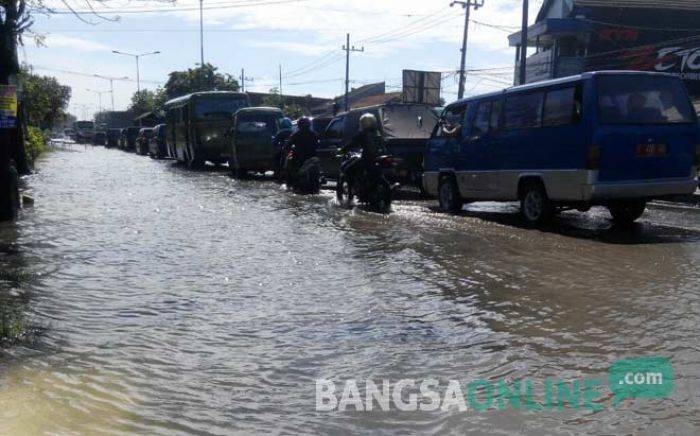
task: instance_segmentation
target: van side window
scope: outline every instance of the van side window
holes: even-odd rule
[[[478,105],[476,114],[472,126],[472,135],[478,136],[489,132],[490,127],[491,109],[491,102],[482,102]]]
[[[521,129],[537,127],[541,126],[542,116],[542,107],[544,99],[544,92],[534,93],[512,95],[507,98],[505,108],[505,129]]]
[[[436,137],[441,138],[450,138],[459,137],[461,133],[462,124],[464,121],[467,105],[460,106],[456,106],[448,108],[444,111],[439,123],[436,134]]]
[[[501,99],[493,101],[490,119],[490,127],[491,131],[497,131],[501,128],[501,124],[502,100]]]
[[[343,133],[343,119],[335,119],[331,123],[327,128],[324,136],[328,139],[342,139]]]
[[[580,100],[577,105],[577,94],[575,86],[564,89],[549,91],[546,96],[544,114],[544,126],[559,126],[577,123],[580,119],[580,107],[581,109]]]

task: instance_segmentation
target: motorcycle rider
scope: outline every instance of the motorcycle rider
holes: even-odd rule
[[[286,161],[286,169],[288,176],[292,179],[296,178],[297,174],[304,166],[305,162],[312,158],[316,157],[316,153],[319,141],[318,137],[311,127],[311,120],[306,117],[302,117],[297,122],[298,130],[289,138],[288,145],[288,149],[294,151],[294,158],[292,162]],[[283,158],[286,159],[286,154]]]
[[[305,161],[316,156],[316,152],[319,141],[318,137],[314,131],[313,133],[311,121],[308,117],[302,117],[297,122],[297,126],[299,130],[292,135],[289,140],[289,144],[294,149],[298,167],[302,167]]]
[[[277,150],[275,156],[275,162],[277,162],[277,166],[276,173],[279,175],[284,167],[284,165],[289,148],[288,142],[293,132],[293,127],[292,120],[286,117],[280,121],[279,131],[276,135],[274,141],[275,149]]]
[[[352,179],[359,176],[373,167],[374,161],[386,151],[381,133],[378,129],[378,122],[376,117],[370,113],[365,113],[360,117],[359,122],[360,130],[346,146],[341,149],[341,154],[347,154],[350,150],[357,149],[361,149],[361,158],[349,163],[345,170],[346,175]]]

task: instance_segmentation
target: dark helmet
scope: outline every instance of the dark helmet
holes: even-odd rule
[[[311,128],[311,119],[307,117],[301,117],[297,122],[298,128],[301,130],[310,130]]]
[[[377,129],[378,124],[377,119],[373,114],[369,113],[365,113],[360,117],[359,122],[359,127],[361,132],[373,131]]]
[[[291,130],[293,127],[292,121],[290,118],[284,117],[280,122],[280,130]]]

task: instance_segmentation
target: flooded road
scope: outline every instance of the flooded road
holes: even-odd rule
[[[700,210],[655,207],[631,230],[611,229],[605,212],[565,214],[555,231],[521,229],[511,206],[476,204],[458,216],[435,213],[433,202],[401,201],[389,217],[337,208],[330,192],[309,199],[293,195],[267,180],[234,181],[223,172],[191,172],[167,162],[157,162],[116,150],[94,149],[48,154],[27,182],[37,202],[17,224],[0,226],[0,269],[19,273],[3,275],[0,283],[32,335],[0,353],[0,434],[142,433],[147,434],[313,433],[576,434],[698,434],[700,419]],[[316,412],[316,380],[349,380],[490,380],[607,378],[608,367],[616,360],[652,356],[668,357],[674,368],[674,390],[667,399],[628,399],[615,407],[610,394],[599,395],[603,410],[517,410]]]

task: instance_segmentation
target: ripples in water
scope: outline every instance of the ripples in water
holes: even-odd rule
[[[697,428],[696,388],[700,375],[698,343],[700,260],[697,240],[652,223],[625,237],[600,227],[594,216],[589,227],[566,226],[583,218],[567,217],[562,231],[542,232],[523,229],[512,223],[507,206],[496,214],[490,205],[476,205],[460,217],[436,214],[423,202],[398,203],[391,216],[335,208],[330,192],[313,198],[292,195],[266,180],[233,181],[222,172],[191,172],[167,162],[156,162],[116,151],[99,149],[78,153],[56,153],[47,157],[29,183],[37,199],[35,209],[25,212],[13,243],[40,278],[27,286],[33,296],[26,311],[48,328],[32,355],[7,360],[0,378],[0,433],[51,432],[193,434],[242,432],[315,433],[379,432],[384,433],[528,433],[533,434],[628,433],[671,429],[679,434]],[[662,402],[635,402],[594,414],[585,411],[461,413],[316,413],[315,379],[463,379],[574,378],[603,376],[616,359],[659,354],[671,358],[677,377],[673,397]]]

